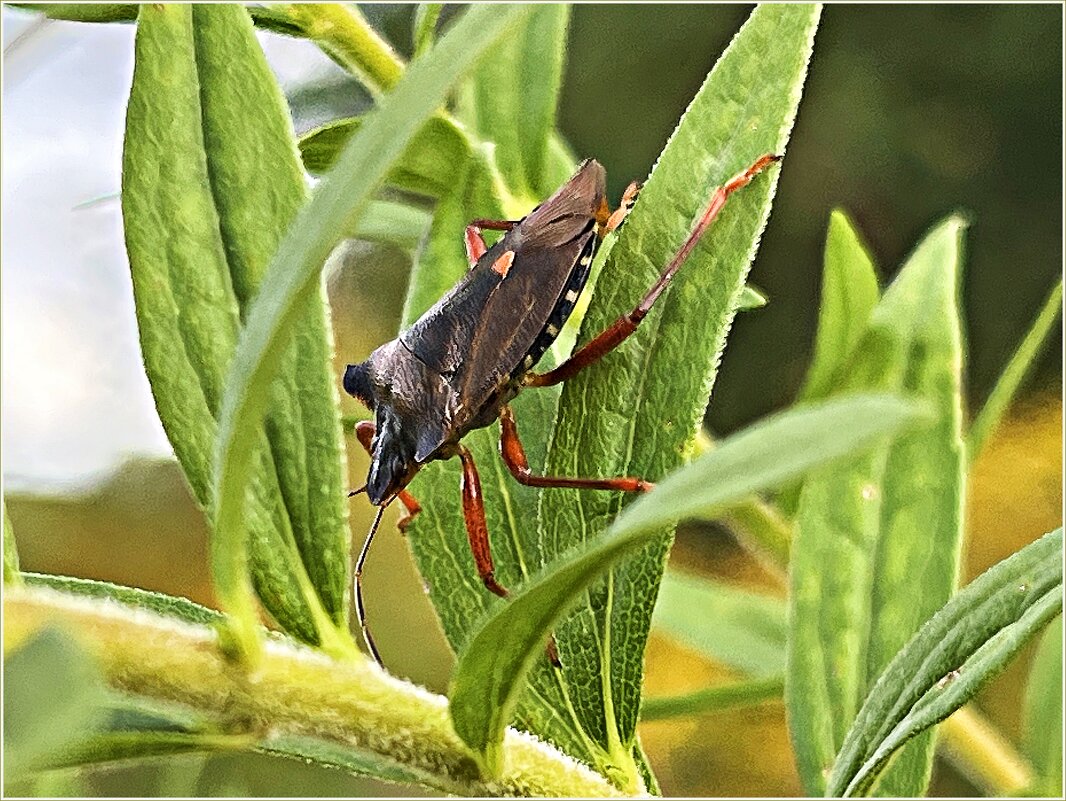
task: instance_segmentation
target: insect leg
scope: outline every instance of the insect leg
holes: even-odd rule
[[[421,510],[421,505],[413,495],[407,490],[401,490],[396,494],[403,505],[405,513],[397,522],[397,526],[400,531],[405,532],[412,520]],[[375,432],[375,424],[371,421],[359,421],[354,428],[357,438],[367,452],[372,455],[372,443]],[[357,494],[358,490],[348,495]],[[365,490],[365,486],[361,489]]]
[[[551,371],[542,374],[528,373],[523,380],[525,386],[550,386],[569,379],[585,367],[597,361],[620,344],[633,333],[672,279],[716,217],[730,195],[735,191],[745,186],[761,171],[770,164],[780,160],[780,155],[766,154],[714,192],[708,205],[687,239],[660,275],[657,281],[632,311],[620,317],[606,329],[571,355],[569,359]]]
[[[478,219],[467,224],[465,231],[465,243],[468,258],[471,266],[475,265],[480,257],[487,251],[488,247],[482,235],[484,230],[494,230],[509,231],[518,224],[517,221]]]
[[[633,492],[648,491],[654,488],[654,483],[638,478],[629,477],[595,478],[577,478],[533,475],[530,470],[523,446],[520,441],[513,412],[509,405],[504,405],[500,415],[501,427],[500,450],[502,458],[510,471],[519,483],[529,486],[612,490]]]
[[[458,444],[458,454],[462,463],[462,473],[461,486],[464,521],[467,529],[469,543],[480,578],[486,587],[495,594],[501,597],[508,597],[508,590],[499,584],[494,577],[494,565],[491,553],[483,500],[479,476],[471,452],[464,445]]]

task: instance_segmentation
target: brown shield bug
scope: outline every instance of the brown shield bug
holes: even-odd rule
[[[761,170],[781,157],[768,153],[716,190],[681,248],[638,304],[550,372],[536,373],[532,369],[560,332],[586,283],[597,246],[605,234],[618,226],[634,203],[639,186],[631,184],[613,215],[605,200],[605,171],[597,161],[587,159],[560,189],[520,221],[475,220],[466,227],[466,246],[472,268],[456,285],[404,333],[375,350],[365,362],[346,366],[343,388],[374,413],[374,420],[357,424],[356,436],[372,457],[366,485],[352,494],[363,492],[380,510],[356,563],[356,608],[366,643],[376,660],[381,661],[367,626],[361,588],[362,569],[384,508],[397,497],[408,511],[400,523],[401,531],[421,507],[406,488],[426,462],[458,456],[462,464],[461,493],[465,524],[476,568],[487,589],[504,598],[508,591],[496,581],[478,474],[472,455],[460,440],[469,432],[501,420],[500,453],[517,482],[531,486],[647,492],[654,484],[637,477],[579,478],[531,474],[509,402],[524,388],[551,386],[569,378],[619,345],[636,329],[733,192],[749,183]],[[482,238],[483,229],[506,232],[491,248]]]

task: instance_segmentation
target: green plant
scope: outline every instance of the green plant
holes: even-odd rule
[[[213,524],[212,566],[223,615],[178,599],[93,582],[21,574],[5,517],[5,583],[5,605],[10,675],[29,686],[41,665],[62,666],[77,689],[64,718],[29,695],[5,695],[8,779],[62,766],[189,751],[248,750],[292,756],[456,794],[602,795],[658,789],[635,732],[642,707],[643,653],[674,524],[683,517],[739,519],[755,549],[792,575],[788,625],[779,606],[747,598],[731,607],[769,622],[763,639],[790,658],[746,688],[643,706],[674,714],[786,694],[801,774],[809,791],[866,792],[897,747],[904,751],[881,775],[878,790],[920,795],[928,785],[932,724],[953,712],[1061,607],[1061,529],[1017,554],[955,597],[966,462],[960,401],[962,352],[956,297],[963,223],[953,216],[932,231],[882,298],[871,262],[843,214],[831,219],[818,346],[803,404],[697,454],[696,433],[775,188],[776,170],[733,200],[641,331],[617,353],[557,391],[526,392],[515,405],[533,462],[550,472],[583,475],[635,473],[663,480],[656,492],[627,506],[616,496],[529,491],[512,483],[494,458],[496,427],[472,434],[468,444],[490,469],[484,486],[500,579],[517,590],[507,604],[485,593],[467,562],[453,463],[433,463],[415,485],[425,508],[409,538],[447,637],[459,655],[450,703],[388,677],[362,657],[351,636],[347,592],[350,585],[341,430],[319,270],[346,231],[410,244],[419,215],[378,193],[383,183],[434,199],[431,226],[410,281],[404,323],[418,316],[467,268],[459,232],[470,218],[520,216],[571,173],[575,160],[553,127],[568,13],[565,6],[471,7],[434,42],[439,5],[425,4],[417,20],[418,56],[408,67],[349,6],[171,6],[43,7],[48,14],[137,21],[136,69],[127,122],[122,203],[145,362],[162,419],[195,494]],[[685,235],[708,192],[758,153],[784,151],[796,113],[820,8],[766,5],[756,10],[708,77],[663,152],[630,219],[597,257],[593,298],[548,359],[599,330],[640,293]],[[311,40],[361,79],[379,103],[365,118],[337,121],[296,141],[279,91],[253,35],[253,23]],[[671,577],[664,593],[689,592],[666,625],[695,636],[694,610],[730,591]],[[554,629],[565,668],[552,671],[538,655]],[[753,653],[752,622],[737,622],[736,651]],[[753,494],[781,487],[779,516]],[[989,431],[1013,390],[1005,389],[983,419]],[[286,634],[267,633],[257,622],[260,605]],[[308,200],[301,168],[325,174]],[[512,721],[553,748],[505,728]],[[905,571],[917,560],[930,563],[925,576]],[[712,652],[724,639],[716,632],[701,639]],[[766,661],[753,657],[737,667],[752,672]],[[963,624],[986,608],[981,630]],[[64,623],[74,640],[41,626]],[[959,627],[968,637],[930,636]]]

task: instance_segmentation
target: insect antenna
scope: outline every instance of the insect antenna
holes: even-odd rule
[[[357,489],[349,491],[348,496],[350,498],[365,492],[366,492],[368,486],[364,484],[363,486]]]
[[[355,567],[355,592],[357,617],[364,640],[371,654],[379,666],[383,666],[378,650],[368,627],[362,593],[362,571],[372,542],[386,508],[386,504],[382,504],[366,537]]]

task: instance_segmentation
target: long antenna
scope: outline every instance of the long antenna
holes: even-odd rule
[[[363,600],[362,587],[362,571],[372,542],[386,507],[385,503],[379,507],[378,512],[366,538],[355,566],[355,592],[357,617],[364,640],[371,654],[379,666],[383,666],[379,653],[368,627]]]

